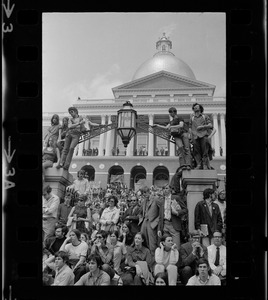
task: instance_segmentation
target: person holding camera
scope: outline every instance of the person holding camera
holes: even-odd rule
[[[189,238],[188,242],[181,245],[180,249],[179,250],[179,262],[178,260],[179,273],[182,284],[186,284],[188,281],[190,277],[194,275],[196,271],[197,263],[198,259],[202,258],[206,258],[207,260],[207,249],[200,242],[200,234],[196,230],[188,234]]]
[[[177,281],[178,272],[176,264],[178,261],[179,257],[179,253],[177,247],[177,246],[173,241],[172,236],[169,234],[164,234],[161,238],[160,247],[157,248],[155,252],[155,258],[156,264],[154,268],[154,276],[156,276],[159,272],[163,272],[166,271],[168,276],[168,285],[176,285]]]

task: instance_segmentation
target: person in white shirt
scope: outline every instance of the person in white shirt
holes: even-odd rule
[[[100,220],[101,226],[101,230],[108,232],[112,230],[115,230],[116,225],[118,222],[120,213],[120,209],[117,206],[118,200],[116,196],[112,195],[110,197],[109,195],[108,202],[109,206],[104,209],[101,215]]]
[[[60,203],[60,200],[58,196],[52,193],[52,188],[48,185],[46,185],[43,189],[43,206],[42,204],[43,210],[43,215],[42,217],[43,221],[43,225],[42,227],[43,231],[43,235],[42,237],[44,242],[47,237],[53,235],[55,230],[55,227],[57,219],[57,215],[58,207]]]
[[[222,285],[226,285],[226,248],[227,247],[222,244],[222,233],[216,230],[213,234],[213,244],[207,247],[208,255],[208,259],[210,267],[213,273],[218,276],[221,280]],[[218,255],[217,253],[218,250]]]
[[[192,285],[196,286],[215,285],[221,285],[221,283],[220,279],[217,275],[213,274],[209,266],[209,262],[206,259],[202,258],[198,260],[197,267],[196,275],[190,277],[186,286],[192,286]]]
[[[88,195],[90,190],[90,186],[89,182],[85,177],[84,179],[85,173],[85,171],[83,170],[79,170],[77,174],[78,179],[74,180],[73,184],[67,187],[66,190],[67,192],[72,190],[72,189],[80,195],[84,195],[86,196]]]
[[[155,258],[156,264],[154,270],[154,275],[155,277],[157,273],[167,271],[169,285],[176,285],[178,272],[176,264],[178,261],[179,257],[179,253],[177,249],[177,245],[173,242],[172,236],[169,234],[164,234],[161,238],[160,247],[157,248],[155,252]]]
[[[68,254],[69,260],[69,265],[70,265],[75,276],[74,283],[78,281],[82,275],[83,275],[87,272],[85,264],[88,250],[88,244],[80,239],[81,238],[81,234],[79,230],[75,229],[74,229],[69,233],[69,237],[66,238],[59,251],[64,251]]]

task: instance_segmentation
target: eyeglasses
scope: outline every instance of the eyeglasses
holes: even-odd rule
[[[97,235],[96,238],[100,239],[103,238],[101,235]]]

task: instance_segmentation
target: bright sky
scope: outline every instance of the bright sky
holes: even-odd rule
[[[172,51],[175,56],[188,64],[195,74],[196,79],[216,86],[214,97],[226,97],[226,19],[224,13],[43,13],[43,112],[67,112],[68,107],[75,103],[78,96],[83,99],[109,99],[114,98],[111,88],[131,81],[135,72],[143,62],[153,57],[156,51],[156,42],[165,32],[172,42]]]

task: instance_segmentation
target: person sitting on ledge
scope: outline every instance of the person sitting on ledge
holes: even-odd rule
[[[57,166],[58,169],[61,168],[68,170],[73,156],[74,150],[78,143],[79,143],[79,139],[81,135],[86,129],[85,125],[84,125],[86,121],[83,117],[79,116],[77,108],[73,107],[69,107],[68,111],[71,116],[68,123],[68,127],[69,129],[66,134],[65,139],[64,148],[63,148],[61,157],[60,162]],[[99,124],[95,123],[92,122],[88,120],[88,123],[93,126],[99,126]]]
[[[45,179],[45,170],[48,168],[53,167],[54,162],[55,163],[59,163],[60,159],[60,152],[53,141],[52,137],[51,136],[48,140],[47,146],[43,148],[42,164],[43,172],[43,182]]]

